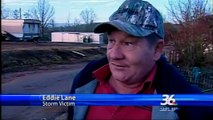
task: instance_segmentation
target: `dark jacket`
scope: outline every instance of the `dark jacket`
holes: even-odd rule
[[[190,85],[185,79],[182,74],[166,61],[165,57],[161,57],[157,62],[157,70],[156,75],[153,82],[156,88],[157,94],[202,94],[201,90],[195,87]],[[201,120],[212,119],[213,117],[213,108],[211,107],[205,107],[185,106],[180,106],[178,111],[177,112],[179,119],[185,120]],[[71,89],[71,94],[75,93],[75,90],[85,85],[91,81],[95,79],[94,78],[91,73],[95,70],[108,63],[108,62],[105,56],[105,58],[95,61],[90,62],[75,78],[73,81],[73,85]],[[69,107],[68,112],[68,119],[72,119],[73,117],[73,107]]]

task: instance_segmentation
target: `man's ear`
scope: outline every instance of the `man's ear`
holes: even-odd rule
[[[155,61],[159,60],[163,52],[164,46],[164,41],[165,40],[161,39],[159,40],[158,40],[155,46],[155,50],[153,58]]]

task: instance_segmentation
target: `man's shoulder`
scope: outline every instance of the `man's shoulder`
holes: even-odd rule
[[[197,93],[201,93],[201,90],[198,88],[193,86],[188,82],[187,81],[185,77],[181,72],[181,71],[176,68],[172,65],[168,63],[165,59],[166,58],[161,58],[157,63],[158,67],[155,79],[155,83],[157,86],[157,88],[161,89],[160,91],[164,93],[164,92],[175,93],[186,94]]]
[[[176,68],[172,65],[168,63],[166,59],[163,57],[162,56],[158,62],[157,60],[158,71],[156,72],[160,72],[160,74],[164,77],[171,79],[172,76],[172,79],[176,80],[177,79],[183,79],[181,80],[185,79],[182,73]]]

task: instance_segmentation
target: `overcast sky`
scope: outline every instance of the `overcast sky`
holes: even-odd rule
[[[96,14],[97,16],[96,22],[100,22],[107,21],[110,15],[121,5],[124,0],[49,0],[51,5],[54,7],[55,11],[54,19],[56,23],[65,23],[67,22],[68,14],[70,13],[71,20],[75,20],[73,19],[78,18],[80,19],[80,12],[85,9],[89,9],[92,8]],[[8,8],[12,10],[21,8],[23,13],[29,9],[30,9],[36,5],[37,0],[2,0],[4,7],[4,8]],[[148,1],[156,7],[162,14],[167,20],[168,18],[166,6],[168,6],[168,0],[145,0]],[[212,1],[213,1],[213,0],[209,0]]]

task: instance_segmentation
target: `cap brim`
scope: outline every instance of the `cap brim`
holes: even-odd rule
[[[133,36],[140,37],[144,37],[149,35],[153,33],[153,31],[151,30],[144,29],[133,24],[126,23],[118,20],[113,20],[115,21],[106,22],[101,24],[97,26],[94,30],[95,33],[100,33],[109,32],[113,30],[115,29],[113,28],[116,28],[121,31],[126,32],[126,33],[131,35]]]

